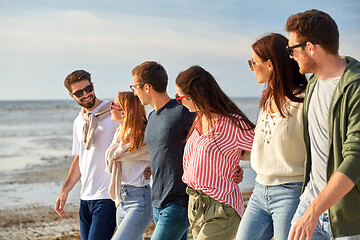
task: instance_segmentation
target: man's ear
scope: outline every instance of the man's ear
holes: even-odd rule
[[[314,55],[316,50],[315,48],[315,44],[314,44],[310,42],[305,43],[307,44],[309,51],[311,55]]]
[[[150,84],[145,84],[144,86],[145,90],[144,88],[145,92],[149,93],[152,87]]]

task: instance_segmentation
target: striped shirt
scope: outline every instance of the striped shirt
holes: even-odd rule
[[[241,218],[243,214],[243,199],[238,184],[234,182],[233,177],[240,160],[242,151],[251,151],[254,134],[254,129],[242,130],[234,124],[230,118],[223,116],[219,116],[216,122],[209,131],[201,135],[200,132],[200,120],[198,116],[195,120],[194,130],[187,141],[185,146],[183,162],[184,172],[182,179],[189,186],[198,191],[202,191],[209,196],[218,201],[227,204],[235,209]],[[243,121],[239,115],[234,115],[240,122],[243,129],[249,129],[249,126]]]

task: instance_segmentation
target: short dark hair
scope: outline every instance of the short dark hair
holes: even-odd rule
[[[299,41],[302,42],[310,41],[311,42],[316,42],[327,52],[334,55],[338,55],[339,43],[339,33],[337,25],[330,15],[322,11],[313,9],[307,11],[290,16],[287,21],[286,26],[286,31],[296,33]]]
[[[70,92],[72,91],[72,87],[71,89],[72,84],[85,80],[88,80],[91,84],[91,74],[87,72],[84,70],[75,70],[75,71],[69,74],[65,79],[64,84],[65,86],[68,90]]]
[[[151,85],[155,91],[160,92],[165,92],[167,87],[168,81],[168,76],[166,72],[166,71],[162,65],[156,62],[152,61],[147,61],[135,67],[132,71],[132,75],[133,77],[137,76],[141,83],[147,83]]]

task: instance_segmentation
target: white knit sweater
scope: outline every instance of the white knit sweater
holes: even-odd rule
[[[302,103],[298,103],[287,101],[291,117],[282,118],[279,113],[272,113],[268,110],[260,112],[255,130],[255,134],[251,154],[251,166],[257,174],[256,181],[263,185],[277,185],[294,182],[303,182],[305,151],[305,146],[303,141],[302,120]]]

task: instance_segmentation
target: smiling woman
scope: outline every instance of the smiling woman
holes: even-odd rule
[[[110,106],[112,116],[112,120],[119,122],[119,126],[114,135],[113,141],[106,152],[106,171],[111,173],[111,180],[109,188],[109,193],[117,208],[116,218],[117,220],[117,230],[112,238],[113,240],[122,239],[140,239],[152,220],[151,195],[149,182],[150,178],[144,176],[145,169],[149,167],[150,161],[150,156],[147,146],[144,141],[145,128],[147,123],[145,108],[141,104],[140,100],[131,92],[119,92],[117,96]]]
[[[252,46],[252,58],[250,62],[250,70],[254,71],[258,83],[265,84],[265,89],[262,94],[260,104],[261,109],[255,130],[255,135],[251,153],[251,166],[257,174],[255,187],[238,230],[237,239],[270,239],[274,236],[280,239],[287,239],[291,224],[291,220],[299,201],[304,171],[305,149],[302,138],[302,103],[307,82],[305,76],[299,73],[299,68],[296,62],[288,57],[286,47],[288,42],[287,38],[279,34],[274,33],[266,35],[255,42]]]

